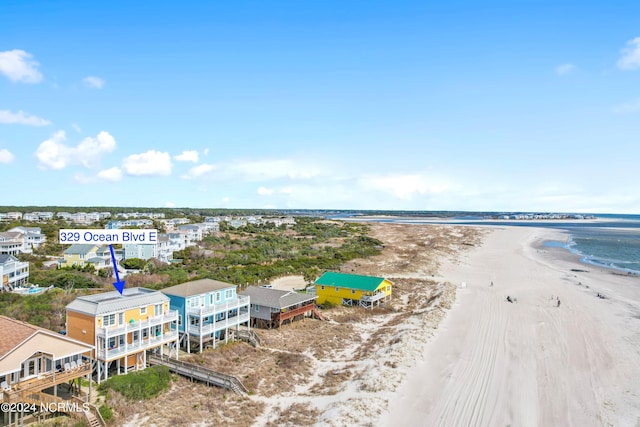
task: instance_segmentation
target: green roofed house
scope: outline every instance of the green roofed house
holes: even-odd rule
[[[326,302],[351,306],[358,305],[368,308],[381,304],[391,299],[393,283],[386,278],[331,272],[326,272],[321,277],[316,280],[314,285],[317,297],[316,304],[322,304]]]

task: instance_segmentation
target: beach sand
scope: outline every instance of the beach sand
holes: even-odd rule
[[[482,245],[463,254],[454,261],[444,261],[439,269],[440,279],[459,285],[455,303],[431,340],[424,344],[421,360],[409,370],[399,389],[389,394],[388,408],[377,425],[397,426],[640,426],[640,279],[578,262],[577,257],[560,248],[542,247],[543,240],[565,240],[567,236],[556,230],[525,227],[494,227],[483,239]],[[507,294],[518,299],[517,303],[505,302]],[[606,299],[598,298],[597,293],[605,294]]]

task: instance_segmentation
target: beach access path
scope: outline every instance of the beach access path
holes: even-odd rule
[[[466,253],[456,262],[444,262],[440,269],[441,279],[459,285],[455,303],[433,338],[425,344],[422,360],[408,372],[406,378],[396,391],[389,394],[389,406],[378,425],[447,426],[640,426],[640,278],[628,276],[597,267],[579,263],[577,257],[560,248],[542,247],[543,240],[565,240],[567,236],[556,230],[527,227],[493,227],[479,247]],[[516,304],[505,301],[507,295],[518,299]]]

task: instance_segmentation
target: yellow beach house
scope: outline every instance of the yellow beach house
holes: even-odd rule
[[[368,308],[381,304],[391,299],[393,283],[386,278],[341,273],[335,272],[326,272],[314,282],[315,292],[317,296],[317,304],[329,303],[350,306],[360,306]]]
[[[177,359],[178,355],[178,332],[177,327],[178,315],[176,311],[170,309],[168,297],[159,291],[142,288],[126,288],[121,295],[116,291],[107,292],[85,296],[79,296],[66,307],[67,320],[66,327],[68,337],[93,345],[96,364],[98,381],[107,380],[110,370],[126,373],[130,370],[144,369],[146,365],[146,352],[150,351],[167,353]]]

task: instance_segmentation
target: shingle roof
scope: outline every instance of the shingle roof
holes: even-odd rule
[[[0,359],[2,358],[14,348],[35,333],[39,328],[33,325],[4,316],[0,316],[0,334],[2,338],[0,341]]]
[[[209,292],[233,287],[235,289],[236,285],[210,279],[201,279],[199,280],[191,281],[163,289],[162,292],[166,294],[184,297],[192,296],[202,294]]]
[[[116,291],[107,292],[86,296],[78,297],[66,306],[67,310],[88,314],[93,316],[116,312],[153,304],[163,303],[169,301],[169,298],[159,291],[143,288],[128,288],[123,290],[122,296]]]
[[[0,264],[3,264],[10,260],[14,261],[18,259],[14,257],[14,256],[6,254],[0,254]]]
[[[88,244],[74,244],[64,251],[64,254],[70,255],[75,254],[85,254],[98,247],[96,246],[98,245]]]
[[[294,291],[289,291],[251,286],[242,291],[240,294],[250,297],[251,304],[281,309],[291,306],[309,301],[313,301],[316,297],[315,295],[298,293]]]
[[[315,284],[336,287],[355,289],[366,291],[375,291],[378,287],[385,279],[380,277],[366,276],[349,274],[334,272],[326,272],[321,277],[316,280]]]

